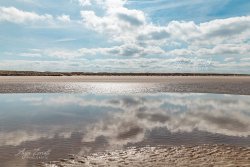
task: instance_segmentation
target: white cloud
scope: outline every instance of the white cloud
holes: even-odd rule
[[[73,50],[68,49],[52,48],[36,51],[24,51],[20,56],[33,57],[52,57],[60,59],[82,59],[89,56],[102,56],[111,57],[122,56],[133,59],[130,61],[135,61],[134,58],[151,58],[145,65],[153,65],[147,69],[158,67],[167,69],[166,65],[173,61],[181,60],[182,66],[179,63],[178,67],[185,69],[189,67],[187,64],[202,66],[202,64],[210,64],[211,57],[216,56],[222,56],[224,60],[227,57],[237,57],[241,58],[248,57],[250,52],[250,46],[248,41],[250,40],[250,16],[244,16],[213,20],[202,23],[196,23],[192,21],[172,21],[164,25],[158,25],[153,23],[150,19],[147,14],[140,10],[136,9],[129,9],[127,6],[128,0],[76,0],[82,7],[80,14],[82,19],[81,22],[85,27],[107,37],[107,42],[110,47],[81,48]],[[62,26],[63,23],[72,24],[77,22],[77,28],[82,29],[79,25],[77,21],[72,21],[69,15],[63,14],[56,17],[46,14],[39,15],[38,13],[24,11],[11,7],[0,7],[0,22],[5,21],[17,23],[34,23],[48,21]],[[248,67],[248,62],[239,61],[237,66]],[[158,61],[159,65],[150,61],[156,57],[161,57],[161,61]],[[216,63],[219,68],[227,65],[220,62]],[[65,38],[57,42],[70,41],[72,38]],[[119,61],[117,58],[112,61]],[[238,63],[232,64],[230,64],[236,66]]]
[[[108,0],[104,1],[97,1],[97,4],[102,5],[104,9],[105,12],[103,16],[99,16],[94,12],[96,11],[81,11],[81,15],[83,19],[83,24],[84,22],[85,26],[96,31],[100,33],[103,33],[109,36],[114,40],[119,41],[133,41],[135,37],[135,33],[140,31],[146,23],[146,18],[145,14],[141,11],[137,10],[131,10],[124,7],[125,2],[127,1],[119,0]]]
[[[89,0],[78,0],[80,5],[83,6],[90,6],[91,5],[91,1]]]
[[[115,57],[120,56],[135,57],[139,57],[142,55],[146,56],[151,55],[160,55],[164,54],[164,49],[163,51],[160,47],[154,46],[145,48],[141,46],[131,43],[132,44],[127,44],[123,45],[104,48],[83,48],[76,50],[65,49],[61,48],[41,49],[29,50],[25,52],[19,54],[20,56],[29,57],[50,57],[62,59],[70,59],[81,58],[98,55],[107,56],[113,56]],[[61,42],[73,40],[75,39],[60,39],[62,40],[58,40],[58,42]],[[12,54],[12,55],[15,53],[8,53],[9,55]]]
[[[113,0],[106,0],[102,1],[94,0],[95,3],[103,6],[104,11],[104,15],[100,16],[94,10],[86,11],[87,10],[81,11],[81,17],[82,15],[84,25],[88,28],[105,35],[112,41],[118,41],[122,44],[120,48],[124,49],[123,53],[126,53],[126,47],[127,43],[132,43],[133,49],[130,47],[131,50],[136,50],[141,47],[145,49],[145,51],[141,51],[137,56],[144,56],[146,51],[148,51],[153,48],[157,48],[161,51],[161,55],[169,56],[187,56],[191,57],[196,56],[206,56],[210,55],[214,56],[229,55],[245,55],[249,53],[249,44],[245,43],[245,41],[250,39],[250,16],[235,17],[224,19],[219,19],[197,24],[192,21],[188,22],[182,21],[172,21],[165,26],[153,24],[143,11],[125,8],[127,1],[121,0],[111,1]],[[173,49],[174,48],[171,46],[176,44],[181,46],[186,45],[186,48],[179,48]],[[165,49],[169,47],[172,47],[169,51]],[[129,53],[125,55],[128,56],[134,55]]]
[[[68,23],[71,22],[71,19],[69,15],[62,14],[62,15],[55,17],[49,14],[44,14],[40,15],[34,12],[30,12],[21,10],[14,7],[0,7],[0,22],[5,22],[3,21],[19,24],[28,24],[41,25],[41,23],[47,23],[46,26],[52,25],[56,25],[60,26],[59,24],[60,22],[64,23]]]
[[[229,62],[235,61],[236,60],[232,57],[227,57],[229,58],[225,58],[224,61]]]
[[[42,55],[38,53],[34,53],[24,52],[25,53],[20,53],[20,56],[27,57],[41,57]]]
[[[14,7],[0,7],[0,21],[4,21],[16,23],[27,23],[39,21],[46,21],[48,22],[53,20],[53,16],[48,14],[40,15],[36,13],[32,12],[28,12],[26,11],[20,10]]]
[[[213,45],[209,47],[200,47],[194,46],[192,45],[185,49],[175,49],[168,52],[169,55],[178,56],[201,56],[199,57],[206,56],[210,56],[214,55],[218,56],[227,55],[227,56],[232,55],[238,56],[239,55],[248,56],[250,52],[250,44],[247,44],[243,43],[241,44],[221,44]]]
[[[245,32],[249,32],[250,22],[250,16],[244,16],[240,17],[236,17],[224,19],[219,19],[215,20],[205,23],[200,24],[200,28],[205,37],[209,38],[213,38],[215,37],[219,38],[223,37],[227,39],[228,37],[232,37],[240,35]]]
[[[194,72],[198,70],[203,71],[209,71],[211,67],[215,64],[209,60],[185,58],[162,59],[160,58],[135,58],[121,59],[114,59],[110,58],[104,59],[99,58],[99,59],[90,60],[82,58],[76,58],[72,60],[68,59],[56,61],[48,61],[16,60],[4,60],[0,62],[0,68],[3,70],[14,70],[17,68],[20,70],[24,70],[31,71],[29,70],[42,71],[76,71],[97,72],[101,72],[105,71],[114,72],[164,72],[166,71],[171,72],[178,72],[184,70],[191,72]],[[59,53],[53,53],[56,54],[61,54]],[[67,54],[66,54],[68,56],[72,56]]]
[[[57,18],[59,21],[66,22],[70,22],[71,20],[69,15],[60,15],[62,16],[58,16]]]

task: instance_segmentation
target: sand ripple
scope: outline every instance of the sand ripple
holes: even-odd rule
[[[65,167],[104,166],[134,166],[132,167],[141,166],[156,166],[160,167],[171,166],[222,166],[241,166],[250,167],[250,148],[233,146],[221,145],[200,145],[198,146],[184,146],[166,147],[168,146],[160,147],[129,148],[125,150],[120,150],[109,152],[101,153],[97,153],[87,156],[80,156],[69,155],[69,159],[63,159],[49,163],[45,164],[45,163],[40,164],[41,166],[50,167]]]

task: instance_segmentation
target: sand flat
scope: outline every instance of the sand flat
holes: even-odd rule
[[[183,82],[188,83],[211,82],[219,82],[224,83],[222,82],[240,83],[244,82],[245,83],[250,83],[250,77],[246,76],[0,76],[0,83],[13,83],[34,82],[157,82]]]
[[[61,166],[66,167],[103,166],[143,166],[168,167],[179,166],[223,166],[250,166],[250,148],[246,147],[242,147],[222,145],[201,145],[197,146],[183,146],[161,147],[128,148],[128,149],[102,153],[96,153],[88,156],[70,155],[70,159],[61,159],[61,160],[48,163],[43,163],[39,165],[47,167],[52,167]]]
[[[214,93],[229,94],[250,95],[250,77],[242,76],[0,76],[0,93],[136,93],[145,93],[168,92],[195,93]]]

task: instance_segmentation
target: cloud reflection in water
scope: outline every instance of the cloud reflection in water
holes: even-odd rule
[[[250,103],[250,96],[225,95],[205,94],[162,94],[157,94],[116,95],[109,94],[103,95],[93,95],[89,94],[81,95],[54,94],[50,95],[11,95],[1,95],[2,112],[0,114],[6,116],[1,119],[4,123],[12,120],[18,116],[19,122],[17,120],[17,130],[10,130],[8,126],[13,126],[11,122],[4,125],[5,126],[0,133],[0,145],[11,145],[16,146],[21,144],[26,141],[33,141],[43,139],[52,139],[56,136],[64,138],[70,138],[72,133],[76,132],[84,134],[81,142],[95,142],[99,137],[104,137],[110,145],[125,145],[129,143],[135,143],[143,141],[148,137],[147,134],[158,128],[166,129],[172,133],[181,132],[190,133],[194,131],[206,132],[212,134],[218,134],[227,136],[246,137],[250,136],[250,113],[249,109]],[[22,107],[28,109],[20,115],[20,111],[15,110]],[[16,108],[12,107],[15,102]],[[8,114],[3,112],[9,110]]]

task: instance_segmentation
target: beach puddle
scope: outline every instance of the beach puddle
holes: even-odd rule
[[[108,151],[120,154],[114,150],[130,149],[135,147],[139,149],[155,147],[164,149],[171,148],[186,148],[190,147],[195,148],[198,144],[205,148],[209,145],[215,146],[226,145],[243,149],[250,146],[250,96],[216,94],[166,93],[108,94],[0,94],[0,161],[2,167],[17,166],[35,166],[41,162],[60,161],[64,161],[72,156],[78,156],[82,157],[90,155],[97,155]]]

